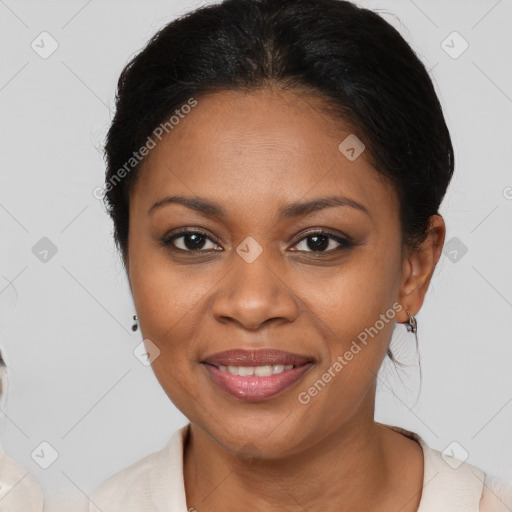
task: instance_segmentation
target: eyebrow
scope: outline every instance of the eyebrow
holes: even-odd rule
[[[291,203],[280,208],[278,212],[278,217],[280,220],[303,216],[327,208],[341,206],[348,206],[363,212],[370,216],[368,209],[360,203],[354,200],[344,196],[328,196],[330,197],[320,198],[304,202],[297,202]],[[157,209],[172,204],[179,204],[205,215],[223,219],[227,217],[226,211],[219,205],[206,199],[196,197],[190,198],[179,195],[172,195],[164,198],[154,203],[148,211],[148,215]]]

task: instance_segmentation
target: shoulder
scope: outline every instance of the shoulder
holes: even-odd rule
[[[44,494],[37,480],[26,470],[2,451],[0,451],[0,500],[2,505],[2,509],[11,512],[24,512],[28,510],[32,512],[42,512],[44,505]]]
[[[159,456],[161,452],[154,452],[114,474],[101,483],[95,490],[91,498],[90,512],[95,512],[100,510],[106,512],[111,512],[123,509],[127,511],[136,510],[144,505],[144,497],[148,494],[149,482],[148,476],[158,466]]]
[[[139,512],[143,510],[156,508],[158,504],[167,505],[172,502],[180,503],[185,502],[185,495],[183,479],[183,444],[188,432],[188,424],[175,432],[163,449],[148,455],[109,477],[98,486],[91,497],[89,512]]]
[[[454,512],[461,512],[469,510],[483,512],[512,512],[512,486],[488,474],[481,469],[467,462],[467,454],[458,443],[452,443],[441,452],[429,446],[418,434],[396,426],[384,425],[418,442],[423,449],[424,461],[424,484],[418,512],[437,512],[440,508]]]
[[[485,476],[484,487],[480,504],[480,512],[510,512],[512,509],[512,484],[509,484],[495,477],[488,475]]]

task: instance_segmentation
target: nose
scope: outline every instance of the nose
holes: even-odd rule
[[[214,296],[212,304],[213,315],[221,323],[234,322],[248,330],[257,330],[264,324],[272,321],[285,323],[294,321],[299,313],[298,301],[295,299],[291,284],[286,282],[286,276],[283,271],[279,272],[275,260],[273,265],[267,251],[263,251],[257,259],[251,262],[246,261],[236,253],[233,254],[232,270],[218,283],[220,287]]]

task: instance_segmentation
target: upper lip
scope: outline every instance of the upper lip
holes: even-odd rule
[[[275,349],[266,348],[257,350],[235,349],[228,350],[209,355],[200,362],[211,364],[215,366],[260,366],[281,364],[282,365],[292,365],[299,366],[309,362],[313,362],[313,358],[293,353]]]

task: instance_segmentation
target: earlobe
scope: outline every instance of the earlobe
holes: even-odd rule
[[[400,289],[399,300],[404,309],[397,315],[397,319],[401,324],[408,321],[407,309],[412,316],[417,314],[421,308],[433,274],[440,257],[445,237],[446,229],[443,218],[439,215],[435,215],[430,218],[429,226],[426,238],[417,249],[410,249],[404,261],[403,270],[404,281]]]

